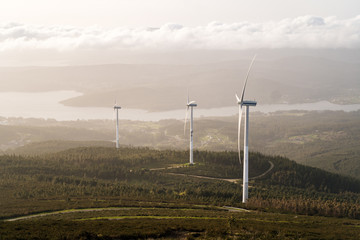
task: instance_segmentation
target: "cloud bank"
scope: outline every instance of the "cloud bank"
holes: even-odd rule
[[[121,27],[110,29],[98,27],[85,27],[32,25],[13,23],[0,24],[0,52],[8,51],[35,50],[40,49],[62,51],[85,50],[140,50],[145,49],[149,50],[216,49],[234,49],[241,50],[245,49],[268,48],[272,49],[281,48],[311,48],[315,49],[330,48],[337,48],[360,49],[360,15],[354,18],[342,20],[335,17],[329,17],[325,18],[312,16],[306,16],[274,22],[253,23],[249,22],[226,23],[212,22],[204,26],[187,27],[177,24],[169,23],[157,28],[137,28]]]

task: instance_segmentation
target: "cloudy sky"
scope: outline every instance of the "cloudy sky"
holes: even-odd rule
[[[333,48],[360,49],[360,0],[274,0],[270,1],[262,0],[243,1],[239,0],[77,0],[12,0],[0,2],[0,65],[28,65],[40,63],[40,57],[44,62],[61,61],[66,64],[66,59],[78,53],[106,51],[136,51],[147,50],[164,51],[190,49],[215,49],[236,50],[263,48]]]
[[[300,16],[309,15],[325,17],[335,16],[341,19],[352,18],[359,14],[360,4],[359,0],[273,0],[269,1],[265,0],[225,0],[221,1],[217,0],[54,0],[50,1],[46,0],[12,0],[10,1],[1,1],[0,6],[0,21],[12,21],[30,24],[48,24],[84,26],[100,25],[106,27],[130,26],[131,27],[159,27],[165,23],[172,22],[188,26],[206,25],[210,22],[217,21],[230,23],[248,21],[254,22],[277,21],[287,18],[292,18]]]

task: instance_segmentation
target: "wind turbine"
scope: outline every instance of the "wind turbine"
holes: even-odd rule
[[[114,112],[116,109],[116,147],[118,150],[119,146],[119,125],[118,110],[122,108],[121,107],[117,105],[116,101],[115,100],[115,104],[113,108],[114,108]]]
[[[243,175],[243,197],[242,202],[245,204],[248,198],[248,166],[249,162],[248,155],[248,143],[249,121],[249,107],[252,106],[256,106],[257,102],[255,101],[244,100],[244,95],[247,82],[249,74],[256,57],[256,55],[255,55],[252,60],[246,76],[242,92],[241,98],[239,98],[237,94],[235,95],[239,106],[239,111],[238,132],[238,150],[240,165],[241,163],[241,158],[240,154],[241,146],[240,137],[241,129],[242,111],[242,107],[245,106],[246,108],[245,114],[244,135],[244,154]]]
[[[190,126],[190,163],[192,166],[194,162],[193,161],[193,107],[196,107],[197,105],[195,101],[189,101],[189,95],[188,93],[187,103],[186,107],[187,106],[185,119],[184,128],[184,134],[185,136],[186,126],[186,125],[188,113],[189,108],[191,109]]]

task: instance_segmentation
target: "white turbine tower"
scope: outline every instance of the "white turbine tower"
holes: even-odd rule
[[[119,146],[119,123],[118,110],[122,108],[121,107],[117,105],[116,101],[115,100],[115,104],[113,108],[114,108],[114,112],[116,109],[116,147],[118,150]]]
[[[193,161],[193,107],[196,107],[197,105],[195,101],[189,101],[189,93],[188,95],[186,108],[186,113],[184,127],[184,134],[185,136],[186,126],[186,125],[188,113],[189,108],[191,109],[190,124],[190,163],[192,166],[194,162]]]
[[[240,153],[241,147],[240,136],[241,130],[242,108],[244,105],[246,108],[245,116],[244,133],[244,147],[243,180],[243,197],[242,202],[245,204],[248,198],[248,166],[249,162],[248,155],[248,142],[249,120],[249,107],[252,106],[256,106],[257,102],[255,101],[244,100],[244,95],[247,82],[249,74],[253,64],[256,57],[256,54],[253,58],[247,73],[244,84],[242,92],[241,98],[239,98],[236,93],[236,96],[237,102],[239,106],[239,112],[238,133],[238,150],[240,165],[241,163],[241,158]]]

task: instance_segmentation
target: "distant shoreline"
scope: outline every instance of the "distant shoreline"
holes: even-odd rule
[[[14,117],[31,118],[54,119],[58,121],[87,120],[103,119],[105,120],[114,119],[113,111],[111,103],[108,108],[102,107],[77,107],[65,106],[59,102],[75,96],[81,96],[81,93],[74,91],[53,91],[51,92],[24,93],[22,92],[0,92],[0,100],[1,117]],[[250,110],[254,112],[268,113],[280,111],[342,111],[348,112],[360,110],[360,104],[355,104],[343,105],[335,104],[325,101],[320,101],[314,103],[292,104],[263,104],[259,103],[254,109]],[[185,108],[168,111],[150,111],[139,109],[134,109],[128,108],[120,103],[122,107],[118,117],[123,120],[148,121],[157,121],[169,119],[183,120],[185,115]],[[198,103],[199,107],[194,110],[194,118],[209,117],[229,117],[237,115],[237,106],[224,107],[214,108],[201,108],[201,103]]]

